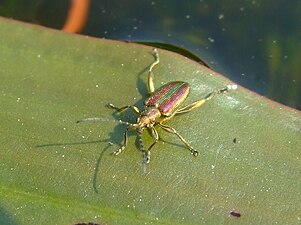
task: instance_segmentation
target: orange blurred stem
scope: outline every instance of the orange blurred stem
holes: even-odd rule
[[[90,0],[70,0],[72,1],[71,4],[70,10],[69,10],[67,19],[63,28],[62,29],[63,31],[72,33],[76,33],[80,32],[83,28],[86,22],[88,17],[88,13],[90,4]]]

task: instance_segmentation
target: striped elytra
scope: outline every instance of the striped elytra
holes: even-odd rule
[[[167,116],[172,115],[174,111],[175,112],[179,105],[183,104],[182,103],[187,97],[189,93],[190,86],[188,83],[181,81],[174,81],[162,86],[156,91],[148,98],[145,101],[145,105],[148,106],[153,106],[157,108],[158,108],[162,115]]]

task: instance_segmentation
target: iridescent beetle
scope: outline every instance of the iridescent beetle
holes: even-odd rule
[[[114,155],[120,154],[126,147],[128,142],[128,138],[127,134],[129,129],[136,129],[139,139],[140,149],[143,154],[144,163],[150,163],[150,151],[159,140],[159,136],[157,130],[155,129],[155,125],[159,125],[164,130],[177,136],[181,140],[194,156],[200,154],[173,128],[163,123],[173,117],[173,116],[189,112],[190,111],[201,106],[207,101],[214,97],[215,95],[225,93],[229,90],[238,88],[236,85],[229,85],[223,89],[211,92],[206,98],[198,100],[184,107],[180,107],[189,94],[190,85],[188,83],[181,81],[174,81],[164,85],[155,91],[153,79],[154,76],[153,71],[154,67],[159,63],[159,56],[158,52],[155,48],[153,52],[155,60],[150,66],[148,76],[148,91],[151,96],[144,101],[145,108],[142,112],[135,106],[131,105],[127,105],[119,108],[111,103],[107,104],[107,107],[117,110],[119,113],[129,108],[138,115],[136,123],[131,123],[119,120],[119,123],[128,125],[124,133],[124,143],[120,148],[112,153]],[[154,141],[147,150],[145,150],[142,139],[142,133],[145,128],[149,129],[154,140]],[[85,118],[76,122],[103,121],[107,121],[103,118]]]

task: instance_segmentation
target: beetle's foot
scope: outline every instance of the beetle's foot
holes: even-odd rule
[[[235,84],[230,84],[232,85],[228,85],[223,89],[218,90],[214,93],[218,94],[222,94],[226,93],[230,90],[236,90],[237,89],[237,85]]]
[[[157,49],[155,47],[153,50],[153,54],[157,59],[159,56],[159,54]]]
[[[230,84],[232,85],[227,85],[227,90],[236,90],[237,89],[237,85],[235,84]]]
[[[150,161],[150,151],[146,152],[144,152],[143,155],[143,162],[144,164],[148,164]]]
[[[228,85],[223,89],[217,91],[217,94],[222,94],[227,92],[231,90],[236,90],[237,89],[237,85],[235,84],[230,84],[232,85]]]
[[[197,156],[199,155],[199,152],[195,150],[191,150],[192,155],[196,157]]]
[[[108,108],[118,110],[119,108],[115,106],[115,105],[111,103],[107,103],[105,106]]]
[[[120,154],[125,148],[125,146],[123,146],[117,150],[112,152],[112,155],[116,155],[115,156]]]

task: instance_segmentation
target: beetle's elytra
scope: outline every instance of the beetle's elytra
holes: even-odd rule
[[[186,106],[182,107],[181,106],[189,94],[190,85],[188,83],[181,81],[174,81],[164,85],[155,91],[153,79],[154,78],[153,69],[159,62],[159,56],[158,51],[154,48],[154,55],[155,61],[150,65],[148,76],[148,91],[150,95],[144,102],[145,108],[142,112],[136,106],[128,105],[121,107],[117,107],[111,103],[107,104],[108,107],[121,112],[127,109],[130,109],[138,115],[136,123],[131,123],[119,120],[118,123],[126,124],[127,127],[124,133],[124,142],[122,146],[111,154],[118,155],[126,148],[128,141],[127,133],[129,129],[135,129],[139,137],[140,150],[143,152],[143,162],[148,163],[150,162],[150,151],[154,145],[158,142],[159,136],[155,126],[156,125],[160,126],[164,130],[177,136],[190,151],[194,156],[198,156],[198,151],[193,148],[174,128],[165,124],[165,122],[173,117],[173,116],[183,114],[201,106],[207,101],[211,99],[216,95],[225,93],[231,89],[236,89],[237,85],[229,85],[222,89],[211,92],[207,97],[196,101]],[[142,137],[142,133],[145,128],[149,129],[154,141],[146,150],[144,147]],[[100,121],[104,121],[104,118],[85,118],[76,122]]]
[[[174,81],[162,86],[148,98],[145,100],[144,105],[148,107],[152,106],[158,108],[162,116],[170,116],[182,103],[187,97],[188,96],[190,87],[188,83],[180,81]]]

